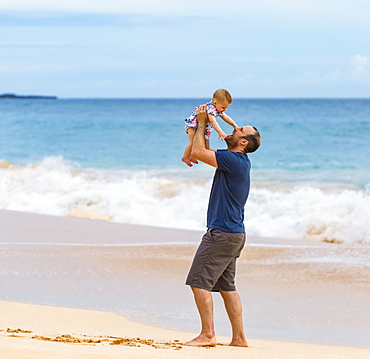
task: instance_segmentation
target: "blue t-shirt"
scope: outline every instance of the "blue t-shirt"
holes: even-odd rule
[[[212,228],[231,233],[236,233],[245,232],[244,223],[244,208],[249,194],[250,186],[250,172],[251,164],[247,155],[239,152],[232,152],[225,150],[217,150],[215,153],[218,166],[215,173],[209,200],[207,216],[207,228]]]

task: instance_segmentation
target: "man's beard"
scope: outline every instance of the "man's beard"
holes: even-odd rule
[[[228,135],[225,139],[226,144],[227,142],[228,150],[231,150],[235,148],[236,146],[237,148],[237,141],[234,137],[233,135]]]

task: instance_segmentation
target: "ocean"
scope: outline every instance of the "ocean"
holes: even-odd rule
[[[63,216],[101,219],[114,222],[198,230],[204,230],[207,204],[214,169],[202,164],[189,168],[180,160],[188,139],[183,129],[184,120],[196,106],[210,99],[55,99],[0,99],[0,161],[8,161],[16,166],[0,169],[0,208],[5,209]],[[370,99],[235,99],[226,112],[240,125],[252,125],[258,128],[262,136],[262,145],[257,152],[249,155],[252,163],[252,187],[245,211],[245,224],[248,235],[352,244],[370,244]],[[211,148],[226,148],[225,143],[218,140],[215,131],[211,137]],[[232,128],[220,119],[219,123],[226,133],[231,133]]]
[[[199,329],[199,319],[190,290],[184,283],[193,255],[205,229],[207,205],[214,169],[202,164],[189,168],[180,160],[188,140],[182,126],[191,109],[209,99],[27,99],[0,99],[0,300],[109,311],[122,314],[135,321],[171,329],[195,332]],[[249,155],[252,163],[252,187],[245,211],[245,223],[248,234],[248,242],[238,262],[237,287],[243,302],[245,324],[248,337],[342,345],[369,347],[369,262],[370,226],[370,99],[235,99],[227,112],[240,125],[254,125],[262,134],[262,145],[257,152]],[[215,322],[218,335],[230,335],[229,323],[220,298],[215,294]],[[213,132],[211,139],[212,148],[226,148]],[[231,127],[219,121],[225,132],[231,132]],[[88,221],[67,216],[102,220]]]

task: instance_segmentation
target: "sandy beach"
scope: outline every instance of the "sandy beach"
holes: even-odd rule
[[[218,346],[210,348],[196,348],[188,347],[181,344],[194,334],[161,329],[132,322],[116,314],[104,312],[62,308],[24,304],[0,301],[0,350],[2,358],[35,358],[39,359],[48,358],[184,358],[194,357],[201,358],[257,358],[261,359],[282,358],[333,358],[337,359],[346,358],[368,358],[370,354],[370,349],[274,341],[253,339],[249,339],[250,348],[237,348],[227,346],[229,338],[220,336]]]
[[[183,282],[202,232],[121,224],[83,219],[51,216],[12,211],[0,210],[1,231],[0,236],[0,358],[187,358],[194,356],[201,358],[245,358],[247,353],[249,358],[363,358],[370,357],[370,321],[368,309],[369,287],[369,259],[370,249],[366,246],[347,246],[335,244],[267,238],[249,238],[238,267],[237,285],[243,301],[245,326],[250,348],[228,348],[230,329],[220,299],[215,295],[215,314],[219,345],[213,348],[189,348],[181,344],[193,337],[199,329],[199,321],[190,291]]]

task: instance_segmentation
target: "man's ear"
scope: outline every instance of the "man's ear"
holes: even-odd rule
[[[243,138],[241,138],[239,142],[239,145],[243,146],[243,148],[246,147],[249,141],[247,139]]]

